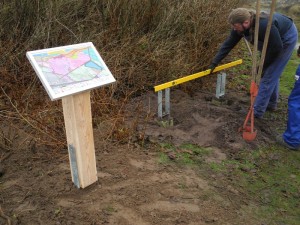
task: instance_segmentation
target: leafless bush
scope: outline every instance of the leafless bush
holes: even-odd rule
[[[17,123],[24,127],[28,127],[28,132],[45,143],[61,146],[65,139],[63,135],[63,121],[60,102],[51,102],[29,64],[25,56],[26,51],[91,41],[96,47],[117,80],[116,84],[93,91],[92,97],[94,121],[108,114],[113,117],[115,112],[120,113],[119,103],[152,88],[156,84],[204,69],[209,63],[216,50],[217,45],[227,34],[226,16],[231,8],[236,6],[238,0],[211,1],[203,0],[76,0],[59,0],[55,1],[41,0],[3,0],[0,4],[0,55],[1,91],[0,102],[3,109],[0,114],[3,121],[9,119],[13,125]],[[45,138],[49,133],[53,139]]]

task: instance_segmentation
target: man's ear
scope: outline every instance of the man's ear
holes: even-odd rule
[[[251,27],[250,26],[250,20],[246,20],[245,22],[244,20],[243,26],[247,28]]]

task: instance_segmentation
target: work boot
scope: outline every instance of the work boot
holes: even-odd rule
[[[282,134],[278,134],[280,135],[277,135],[276,140],[277,143],[291,150],[296,150],[296,151],[300,150],[300,147],[297,148],[290,145],[284,141]]]
[[[263,120],[263,116],[259,116],[254,114],[254,118],[259,120]]]

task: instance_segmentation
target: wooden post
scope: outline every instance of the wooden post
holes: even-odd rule
[[[92,122],[91,108],[90,97],[90,91],[64,97],[62,99],[63,110],[66,132],[69,153],[69,157],[72,177],[72,180],[77,187],[78,188],[84,188],[98,180],[97,173],[95,153],[93,133]]]

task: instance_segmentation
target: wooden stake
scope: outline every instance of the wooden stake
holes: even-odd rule
[[[94,144],[92,122],[91,108],[90,97],[90,91],[85,92],[69,96],[62,98],[63,111],[66,130],[67,139],[69,154],[70,166],[71,168],[72,180],[78,188],[84,188],[98,180],[97,173]]]
[[[263,47],[261,55],[261,57],[260,61],[258,74],[256,78],[256,82],[259,84],[261,77],[262,74],[265,57],[268,45],[269,38],[272,24],[273,15],[275,11],[276,5],[276,0],[272,0],[271,4],[270,15],[269,15],[267,27],[264,40]]]

